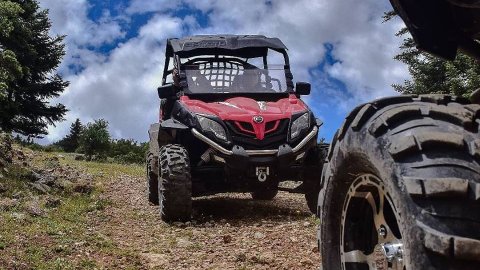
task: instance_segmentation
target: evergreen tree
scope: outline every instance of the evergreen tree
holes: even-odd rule
[[[412,77],[412,80],[407,80],[402,84],[393,84],[395,90],[403,94],[449,94],[467,97],[480,86],[480,64],[475,60],[460,52],[454,61],[448,61],[418,50],[412,37],[408,33],[406,26],[395,35],[405,37],[403,43],[400,48],[401,52],[393,58],[408,65],[409,72]],[[384,17],[385,22],[396,16],[395,12],[387,12]]]
[[[50,24],[47,10],[40,10],[38,3],[34,0],[0,0],[0,54],[0,78],[0,128],[9,132],[13,131],[28,136],[37,136],[47,134],[47,126],[63,119],[66,109],[62,104],[51,105],[48,101],[52,98],[59,96],[69,84],[54,72],[64,55],[63,36],[49,37]]]
[[[88,160],[94,155],[106,157],[110,146],[110,135],[108,131],[108,122],[102,119],[93,121],[95,123],[88,123],[86,127],[84,128],[80,138],[80,146],[86,155]]]
[[[80,140],[81,134],[84,128],[80,120],[80,119],[77,118],[75,122],[71,124],[70,130],[69,134],[64,137],[63,139],[56,143],[56,145],[60,146],[65,152],[74,152],[80,145]]]
[[[6,50],[0,43],[0,100],[6,99],[7,95],[7,84],[18,78],[22,75],[22,70],[20,65],[17,60],[15,54],[10,50]],[[13,29],[13,24],[18,21],[19,14],[23,11],[18,4],[7,1],[0,1],[0,37],[8,37],[10,33]]]

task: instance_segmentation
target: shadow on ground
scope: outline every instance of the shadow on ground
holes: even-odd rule
[[[223,220],[232,224],[240,223],[244,225],[259,223],[263,220],[276,221],[293,221],[303,219],[311,215],[304,207],[299,207],[298,201],[292,202],[278,197],[271,201],[252,200],[251,198],[239,198],[227,196],[216,196],[197,198],[193,200],[193,219],[200,224],[210,221],[218,221]]]

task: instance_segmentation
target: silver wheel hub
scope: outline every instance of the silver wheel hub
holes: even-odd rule
[[[393,210],[390,198],[386,192],[382,181],[373,175],[366,174],[360,176],[354,180],[347,194],[342,212],[341,227],[340,250],[343,270],[356,269],[355,264],[365,264],[369,266],[369,269],[380,270],[385,270],[390,269],[397,270],[401,270],[405,269],[404,260],[404,248],[397,222],[398,218]],[[368,234],[371,229],[375,229],[372,234]],[[359,209],[351,206],[361,206]],[[366,224],[361,226],[357,224]]]

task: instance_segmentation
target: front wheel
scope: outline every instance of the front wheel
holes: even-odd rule
[[[160,207],[161,219],[167,222],[180,221],[186,221],[190,220],[192,212],[192,184],[191,179],[189,158],[187,150],[183,146],[174,144],[169,144],[160,148],[159,159],[159,164],[160,174],[158,180],[159,205]]]

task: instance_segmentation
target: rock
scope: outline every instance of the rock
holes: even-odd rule
[[[15,199],[14,199],[5,198],[0,200],[0,210],[6,211],[11,209],[18,205],[18,201]]]
[[[257,232],[254,234],[254,238],[257,239],[261,239],[265,237],[265,235],[263,233]]]
[[[82,180],[78,182],[73,184],[73,191],[79,193],[89,194],[93,191],[94,187],[91,183],[84,180]]]
[[[51,188],[47,185],[43,183],[39,182],[35,182],[33,183],[29,183],[29,185],[33,187],[35,189],[41,192],[42,193],[47,194],[49,193]]]
[[[225,235],[221,238],[223,238],[223,242],[225,243],[229,243],[232,242],[233,239],[231,235]]]
[[[140,255],[143,257],[147,263],[149,269],[158,268],[163,268],[167,263],[168,265],[168,257],[164,254],[148,253],[144,253]]]
[[[21,191],[20,191],[16,192],[16,193],[12,195],[12,198],[17,199],[19,199],[23,197],[23,192]]]
[[[55,208],[59,206],[60,206],[61,202],[62,201],[58,198],[52,197],[47,197],[45,204],[45,206],[51,208]]]
[[[11,212],[11,217],[18,221],[21,221],[25,219],[25,214],[16,212],[12,213]]]
[[[45,213],[43,209],[42,210],[37,200],[33,200],[35,201],[30,202],[25,209],[27,213],[34,217],[43,216]]]
[[[42,179],[42,175],[41,174],[34,171],[31,171],[30,176],[30,180],[34,182],[40,181]]]
[[[86,242],[85,241],[81,241],[79,242],[75,242],[74,245],[76,247],[80,247],[86,244]]]
[[[56,253],[60,253],[66,251],[68,247],[67,245],[57,245],[59,246],[55,246],[53,249]]]
[[[307,221],[303,223],[304,228],[305,227],[309,227],[311,224],[311,223]]]
[[[0,193],[4,193],[9,190],[8,189],[3,183],[2,183],[0,183]],[[3,178],[3,177],[0,173],[0,179]]]
[[[184,248],[186,248],[192,245],[193,243],[190,241],[186,239],[182,238],[178,238],[176,241],[176,243],[177,247]]]
[[[300,261],[301,265],[306,266],[310,266],[314,265],[313,261],[307,258],[306,258],[304,259],[303,259]]]
[[[59,161],[59,158],[57,156],[53,156],[47,159],[49,161]]]
[[[244,262],[248,259],[247,258],[246,254],[242,253],[240,255],[239,253],[236,257],[236,261],[239,262]]]
[[[0,159],[2,162],[2,166],[6,165],[5,163],[9,164],[12,163],[13,159],[12,139],[12,137],[8,134],[4,133],[0,133]]]

